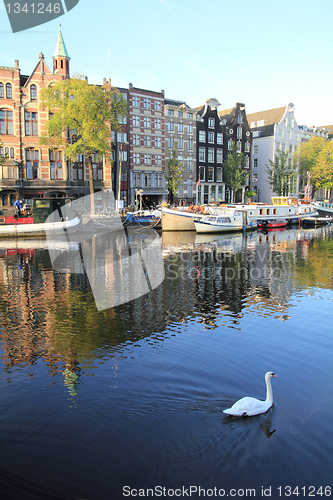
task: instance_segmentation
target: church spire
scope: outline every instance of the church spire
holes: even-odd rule
[[[70,58],[67,51],[63,38],[61,31],[61,26],[59,23],[59,31],[56,45],[53,57],[53,73],[61,74],[68,78],[70,77],[69,68],[69,62]]]

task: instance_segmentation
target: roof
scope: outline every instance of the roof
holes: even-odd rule
[[[229,108],[231,109],[223,110],[218,112],[220,118],[224,118],[225,117],[230,116],[235,109],[236,108]]]
[[[61,31],[61,26],[59,23],[59,30],[58,37],[54,53],[53,57],[64,57],[68,59],[70,59],[70,58],[65,45]]]
[[[269,110],[262,111],[250,114],[247,114],[247,120],[249,124],[250,128],[258,127],[257,126],[257,122],[264,120],[264,125],[272,125],[276,123],[280,123],[286,111],[286,106],[282,107]],[[254,127],[250,124],[254,122],[256,123]]]

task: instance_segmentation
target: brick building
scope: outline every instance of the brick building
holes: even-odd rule
[[[177,203],[195,204],[196,200],[196,110],[191,109],[184,101],[180,101],[165,99],[165,130],[166,156],[177,144],[178,158],[183,167],[183,180],[182,184],[174,198],[174,202]]]
[[[129,204],[134,205],[138,196],[142,196],[143,207],[150,207],[153,203],[159,204],[166,198],[167,194],[165,187],[164,169],[165,151],[164,116],[164,91],[158,92],[137,88],[130,84],[129,87],[129,139],[130,161],[130,189]]]

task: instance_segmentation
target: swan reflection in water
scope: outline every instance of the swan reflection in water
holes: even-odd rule
[[[239,417],[228,415],[224,419],[223,424],[228,425],[237,423],[239,425],[252,427],[250,428],[253,429],[254,425],[258,425],[260,430],[264,433],[267,438],[270,438],[276,431],[276,429],[272,430],[271,431],[274,408],[274,403],[266,413],[259,415],[255,416],[250,419],[245,416]]]

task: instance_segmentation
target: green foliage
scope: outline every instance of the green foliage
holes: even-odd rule
[[[3,154],[4,155],[0,155],[0,166],[6,161],[7,157],[7,155]],[[3,145],[1,141],[0,142],[0,149],[3,148]]]
[[[246,198],[250,198],[254,196],[256,196],[256,192],[251,190],[247,190],[244,194],[245,199]]]
[[[175,195],[182,183],[183,175],[183,167],[177,157],[177,144],[175,141],[175,145],[171,151],[169,149],[167,152],[168,157],[165,162],[166,170],[164,176],[167,182],[167,187],[169,191],[170,196],[170,201],[173,202],[173,196]]]
[[[297,178],[298,171],[296,165],[294,161],[288,157],[288,152],[280,152],[276,153],[274,161],[269,158],[269,165],[266,164],[266,171],[268,175],[268,181],[274,193],[279,196],[287,196],[293,192],[293,187],[294,183]]]
[[[223,162],[224,173],[225,175],[226,187],[233,191],[233,203],[234,201],[236,193],[240,187],[244,186],[246,180],[249,174],[248,170],[244,169],[245,157],[245,153],[238,153],[238,148],[236,142],[233,142],[231,150],[228,154],[227,160]]]
[[[313,137],[307,142],[302,143],[299,145],[295,154],[295,158],[299,164],[301,172],[305,173],[309,176],[311,184],[315,190],[322,188],[329,188],[333,187],[333,143],[321,137]]]
[[[90,193],[93,194],[92,166],[92,155],[96,153],[106,157],[111,163],[111,129],[118,131],[119,127],[127,113],[127,105],[116,89],[104,90],[100,87],[90,84],[81,76],[61,81],[41,91],[41,107],[49,110],[49,119],[46,123],[46,129],[39,142],[52,148],[61,149],[69,160],[76,161],[77,156],[83,154],[88,160],[90,180]]]

